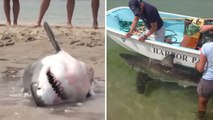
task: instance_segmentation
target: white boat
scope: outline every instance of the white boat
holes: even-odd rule
[[[177,41],[173,44],[170,44],[162,42],[155,41],[153,36],[151,36],[144,42],[140,42],[137,40],[140,36],[136,35],[132,35],[131,38],[126,39],[124,36],[127,33],[121,30],[120,31],[120,26],[118,20],[115,16],[119,16],[119,19],[121,19],[125,21],[132,21],[134,17],[134,15],[131,10],[127,7],[118,7],[107,11],[107,34],[110,38],[123,47],[127,49],[136,53],[138,53],[150,58],[158,60],[162,60],[165,56],[169,54],[174,53],[175,55],[174,63],[193,68],[195,65],[199,58],[200,51],[195,49],[183,47],[179,45],[183,39],[184,33],[184,20],[165,20],[164,23],[166,31],[166,35],[173,34],[171,30],[175,32]],[[164,12],[159,12],[161,17],[164,18],[174,18],[179,19],[190,18],[194,18],[196,17],[189,16],[170,13]]]

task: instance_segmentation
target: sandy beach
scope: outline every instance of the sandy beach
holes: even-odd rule
[[[104,28],[96,29],[81,27],[76,27],[72,29],[69,29],[65,27],[56,26],[52,26],[52,29],[58,42],[63,50],[64,50],[77,59],[83,61],[88,64],[94,67],[95,73],[95,90],[96,96],[93,97],[81,103],[75,103],[56,106],[47,107],[43,108],[36,106],[30,96],[23,94],[22,77],[24,69],[27,65],[46,56],[54,53],[54,50],[51,44],[43,27],[39,27],[35,28],[28,26],[12,26],[8,27],[4,26],[0,26],[0,94],[0,120],[25,120],[23,119],[32,120],[60,120],[104,120],[105,112],[105,77],[105,67],[104,49],[105,43],[104,38]]]

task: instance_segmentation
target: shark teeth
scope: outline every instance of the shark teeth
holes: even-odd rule
[[[61,82],[55,78],[55,76],[50,72],[52,71],[48,70],[47,75],[46,73],[49,82],[51,85],[54,91],[57,95],[58,96],[62,99],[66,99],[66,98],[63,87],[61,86]]]

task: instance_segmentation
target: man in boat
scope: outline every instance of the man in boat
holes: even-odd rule
[[[202,46],[199,60],[196,64],[194,68],[200,72],[203,72],[203,75],[197,88],[198,96],[198,111],[200,115],[202,115],[206,112],[207,104],[210,97],[212,96],[213,92],[213,51],[212,53],[213,47],[213,42],[210,42],[206,43]],[[213,31],[213,25],[205,25],[201,27],[200,32]],[[203,116],[199,116],[201,117]]]
[[[132,23],[130,30],[126,35],[125,37],[127,38],[131,37],[131,36],[135,29],[140,18],[141,19],[144,21],[146,28],[147,26],[148,31],[139,38],[139,41],[145,41],[152,33],[155,37],[155,40],[160,41],[164,41],[165,34],[165,30],[162,19],[161,18],[156,7],[148,3],[143,1],[144,0],[129,0],[129,7],[133,12],[135,16]]]

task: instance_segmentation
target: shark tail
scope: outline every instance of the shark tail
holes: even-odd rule
[[[50,41],[55,49],[57,53],[58,52],[62,50],[61,49],[57,41],[56,40],[54,35],[48,23],[46,22],[44,22],[44,27],[50,40]]]

